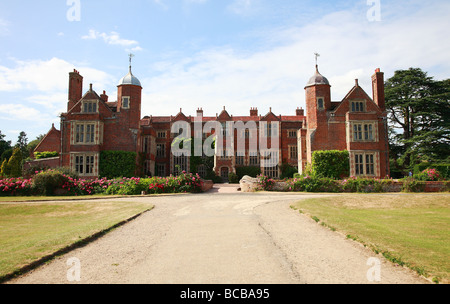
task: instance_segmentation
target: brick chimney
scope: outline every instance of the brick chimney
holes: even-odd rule
[[[304,109],[302,108],[297,108],[296,111],[296,116],[304,116]]]
[[[100,96],[101,98],[102,99],[106,102],[108,102],[108,95],[106,95],[106,91],[104,89],[103,92]]]
[[[250,111],[250,116],[258,116],[258,110],[255,106],[255,108],[251,108]]]
[[[68,111],[82,98],[82,94],[83,78],[79,73],[78,71],[74,69],[74,71],[69,73],[69,82],[68,103]]]
[[[375,73],[372,77],[373,100],[379,107],[382,111],[385,111],[385,102],[384,81],[384,73],[380,71],[380,68],[375,69]]]

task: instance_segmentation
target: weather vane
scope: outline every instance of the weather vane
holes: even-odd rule
[[[320,54],[316,52],[316,53],[313,54],[315,55],[316,67],[318,64],[318,57],[320,57]]]
[[[131,65],[132,59],[135,55],[131,53],[129,55],[129,62],[130,72],[131,70]]]

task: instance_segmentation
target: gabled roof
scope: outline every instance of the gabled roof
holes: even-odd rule
[[[260,119],[262,121],[276,120],[279,121],[281,120],[279,116],[277,116],[272,112],[272,108],[270,108],[270,110],[265,116]]]
[[[376,108],[379,112],[383,112],[382,111],[379,107],[367,93],[359,86],[358,81],[357,79],[355,85],[352,89],[351,89],[339,104],[338,106],[333,109],[331,109],[332,111],[337,112],[341,106],[345,103],[350,99],[355,98],[352,96],[357,95],[361,95],[363,99],[368,100],[372,105],[376,107]],[[334,101],[332,104],[335,103]]]
[[[77,107],[82,101],[87,100],[98,100],[99,104],[99,107],[102,106],[112,113],[113,112],[115,112],[115,108],[117,108],[117,102],[106,102],[93,90],[92,89],[92,85],[91,83],[89,91],[87,91],[79,101],[75,103],[75,105],[66,113],[71,113],[75,107]]]
[[[181,120],[189,122],[191,120],[185,116],[182,112],[182,109],[180,109],[180,111],[175,117],[170,120],[175,121],[181,121]]]
[[[232,119],[232,118],[226,110],[225,107],[224,107],[221,113],[218,115],[217,120],[228,121]]]

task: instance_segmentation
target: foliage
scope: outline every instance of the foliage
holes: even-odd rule
[[[236,174],[232,172],[231,171],[228,175],[228,179],[230,184],[238,184],[240,180],[237,174]]]
[[[11,149],[11,141],[6,141],[4,138],[7,136],[3,134],[2,133],[0,130],[0,156],[1,156],[0,160],[2,161],[6,158],[6,154],[4,157],[4,152]],[[9,160],[9,155],[8,158]]]
[[[57,189],[62,189],[63,185],[64,185],[69,181],[69,177],[62,173],[58,171],[52,170],[48,170],[40,172],[34,176],[33,181],[33,186],[35,194],[46,196],[50,196],[54,195]]]
[[[28,143],[28,141],[27,134],[23,131],[19,134],[17,142],[15,146],[17,149],[18,147],[22,155],[22,159],[25,159],[30,156],[30,153],[27,147]]]
[[[9,175],[7,164],[8,163],[7,159],[4,159],[1,165],[0,170],[0,176],[5,177]]]
[[[257,176],[258,182],[258,190],[261,190],[268,191],[272,190],[275,183],[275,180],[272,179],[262,174],[261,174]]]
[[[336,179],[338,179],[345,176],[349,176],[349,151],[328,150],[326,151],[317,151],[313,152],[312,159],[312,171],[315,177],[326,177]]]
[[[10,178],[8,179],[4,179],[0,180],[0,196],[15,196],[13,195],[25,196],[30,195],[32,192],[32,180],[30,179],[14,178]]]
[[[99,175],[110,179],[118,177],[127,177],[129,178],[134,176],[136,171],[136,161],[137,155],[135,152],[119,151],[101,151],[100,154],[99,171]]]
[[[59,156],[59,153],[56,151],[46,151],[42,152],[34,152],[35,159],[42,159],[55,157]]]
[[[418,180],[423,181],[437,181],[441,179],[441,177],[440,172],[433,168],[428,168],[418,174],[414,174],[413,177]]]
[[[448,157],[448,147],[450,143],[450,80],[436,81],[419,68],[410,68],[410,69],[396,71],[392,77],[386,81],[385,88],[386,106],[389,120],[390,152],[393,168],[406,172],[413,169],[414,165],[423,161],[446,161]]]
[[[239,180],[243,178],[242,177],[247,175],[248,176],[255,178],[259,175],[261,174],[261,170],[259,166],[248,166],[244,167],[236,167],[236,173],[239,179]]]
[[[16,179],[8,179],[0,180],[0,195],[44,195],[42,196],[63,195],[78,196],[99,194],[114,195],[140,195],[143,191],[147,194],[170,193],[198,193],[202,192],[203,181],[198,174],[193,174],[184,172],[178,176],[143,178],[136,177],[126,178],[126,177],[111,179],[104,178],[92,179],[75,178],[67,174],[70,171],[62,172],[64,168],[60,168],[57,170],[49,170],[38,172],[33,178],[27,179],[20,178]]]
[[[298,173],[298,169],[297,168],[287,164],[282,164],[281,169],[281,174],[280,179],[291,178],[295,175],[294,174]]]
[[[413,170],[414,174],[419,174],[423,172],[426,169],[432,168],[439,172],[441,178],[444,179],[449,179],[450,177],[450,164],[440,164],[424,162],[423,163],[415,165]]]
[[[105,194],[132,195],[138,195],[144,192],[148,194],[173,193],[198,193],[202,192],[202,188],[203,182],[199,175],[184,172],[178,176],[144,178],[125,178],[110,180],[106,181],[106,187]]]
[[[220,184],[223,183],[223,180],[221,176],[216,175],[214,171],[213,172],[212,170],[208,172],[205,179],[207,180],[211,180],[212,182],[216,184]]]
[[[425,183],[420,181],[418,181],[412,177],[408,177],[404,179],[403,178],[402,191],[405,192],[424,192],[425,188]]]
[[[344,192],[351,192],[372,193],[389,192],[394,181],[390,179],[382,179],[360,178],[351,177],[340,181],[340,185]]]
[[[31,154],[33,153],[35,149],[39,144],[45,136],[44,134],[40,134],[40,135],[36,137],[37,138],[31,141],[27,144],[27,149],[29,152],[29,154]]]
[[[306,175],[304,176],[300,176],[299,178],[295,178],[288,180],[289,188],[292,191],[319,192],[339,192],[339,184],[334,180],[330,178],[326,178]]]
[[[11,177],[20,177],[22,174],[22,154],[20,149],[19,148],[15,148],[12,155],[7,164],[6,171],[7,174],[4,175]]]

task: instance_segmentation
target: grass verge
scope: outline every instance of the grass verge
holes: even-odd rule
[[[290,207],[310,216],[314,220],[322,225],[345,234],[349,238],[359,242],[372,249],[375,253],[379,253],[392,262],[411,268],[434,282],[450,283],[450,235],[449,231],[450,223],[450,194],[349,194],[330,197],[306,199],[296,203]]]
[[[153,205],[147,203],[119,201],[115,202],[85,201],[68,201],[55,203],[48,202],[36,203],[10,204],[4,203],[0,204],[0,282],[5,280],[22,271],[50,259],[55,255],[61,254],[85,243],[89,240],[100,236],[128,220],[144,212],[152,209]]]

